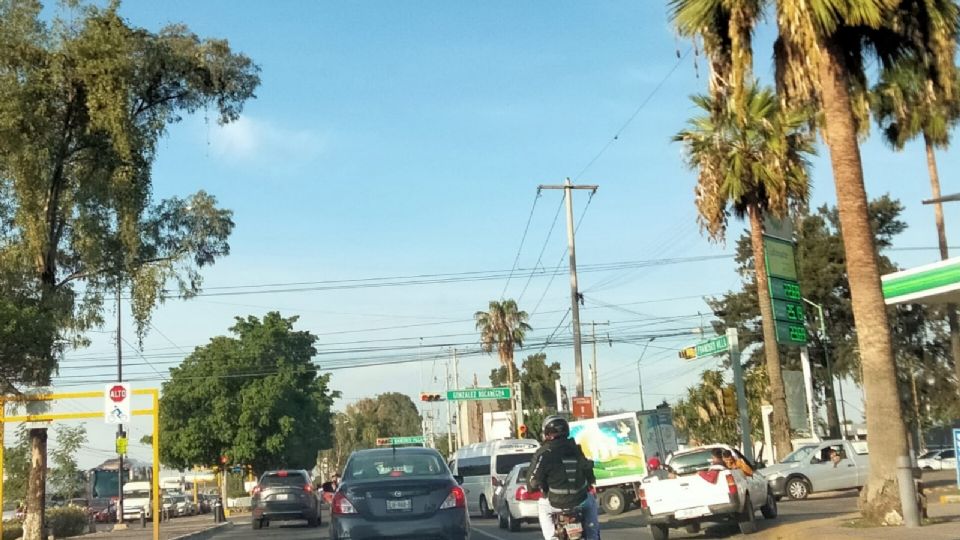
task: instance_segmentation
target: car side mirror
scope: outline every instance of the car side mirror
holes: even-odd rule
[[[502,485],[502,482],[496,477],[492,477],[492,484],[494,487],[498,487]]]
[[[464,477],[460,475],[454,475],[453,477],[456,482],[458,485],[462,485],[464,482]]]

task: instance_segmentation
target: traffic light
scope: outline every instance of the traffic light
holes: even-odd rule
[[[725,414],[730,415],[736,415],[737,401],[735,391],[732,386],[728,386],[722,389],[722,407]]]
[[[524,424],[520,424],[518,428],[518,438],[525,438],[528,432],[528,427]]]
[[[679,351],[679,357],[684,360],[691,360],[695,359],[697,355],[695,346],[692,346],[684,348]]]
[[[443,397],[439,394],[430,393],[424,392],[420,392],[420,400],[424,402],[432,402],[443,401]]]

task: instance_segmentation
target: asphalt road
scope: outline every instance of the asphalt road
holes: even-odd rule
[[[815,495],[805,501],[780,501],[780,516],[771,523],[783,523],[825,518],[856,511],[857,500],[855,491],[826,496]],[[306,540],[329,539],[327,516],[324,516],[324,525],[317,529],[310,529],[300,522],[271,524],[267,529],[253,530],[247,521],[240,522],[230,531],[217,535],[217,538],[260,540],[275,539]],[[601,516],[602,536],[604,540],[622,540],[651,539],[648,529],[643,525],[638,511],[634,510],[618,516]],[[472,540],[538,540],[542,538],[536,524],[526,524],[521,531],[514,533],[499,529],[496,520],[474,518],[472,522],[473,529]],[[698,534],[687,534],[683,529],[671,530],[671,538],[681,539],[702,538],[748,538],[740,535],[736,525],[709,526]],[[770,526],[771,522],[766,522],[757,512],[757,518],[760,531]]]

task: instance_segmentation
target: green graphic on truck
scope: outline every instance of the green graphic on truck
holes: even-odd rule
[[[645,458],[636,416],[633,412],[570,423],[571,435],[581,447],[586,457],[594,461],[594,470],[599,486],[639,482],[646,474]]]

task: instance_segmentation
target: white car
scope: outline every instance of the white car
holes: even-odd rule
[[[523,523],[539,523],[538,502],[542,494],[538,491],[529,491],[527,484],[527,475],[529,468],[529,462],[515,466],[507,476],[506,480],[496,488],[494,496],[494,510],[498,517],[499,527],[514,532],[519,531]]]
[[[667,540],[671,528],[685,527],[690,534],[699,531],[701,523],[733,521],[738,524],[743,535],[756,532],[755,512],[760,509],[765,519],[774,519],[778,514],[777,502],[768,486],[767,480],[761,472],[755,470],[752,476],[747,476],[739,469],[730,469],[710,464],[710,458],[714,449],[737,451],[725,445],[713,445],[691,449],[673,454],[666,464],[674,473],[676,477],[661,479],[649,477],[638,486],[638,499],[654,540]]]
[[[919,457],[917,461],[920,468],[924,470],[945,470],[957,468],[957,461],[954,449],[945,449],[943,450],[935,450],[927,452]]]

